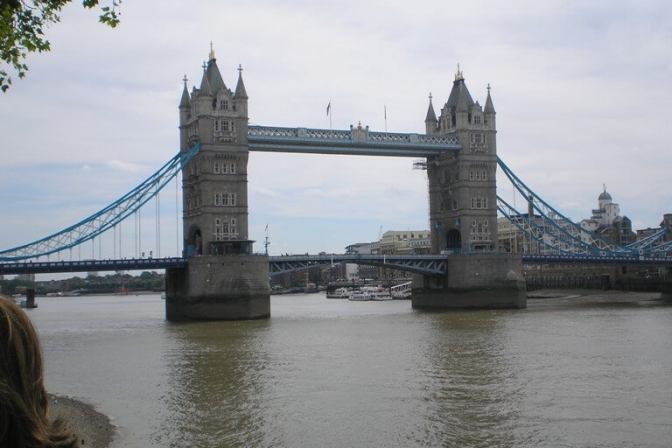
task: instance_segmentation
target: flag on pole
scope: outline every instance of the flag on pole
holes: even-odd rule
[[[387,118],[386,115],[386,105],[384,105],[384,116],[385,120]]]
[[[326,115],[329,116],[330,112],[331,103],[329,100],[329,102],[326,109]]]

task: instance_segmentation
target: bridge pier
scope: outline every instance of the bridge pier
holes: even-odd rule
[[[419,309],[502,308],[526,308],[526,294],[525,283],[522,273],[522,262],[520,254],[500,253],[476,253],[470,254],[450,255],[448,259],[448,274],[444,276],[415,275],[412,292],[412,307]]]
[[[209,320],[237,320],[266,318],[270,317],[270,307],[269,266],[268,257],[260,255],[224,255],[220,256],[207,256],[190,258],[186,268],[176,268],[166,269],[166,319],[170,321]]]

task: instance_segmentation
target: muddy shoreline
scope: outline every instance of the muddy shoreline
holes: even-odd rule
[[[49,394],[50,406],[50,418],[62,417],[66,424],[68,431],[76,434],[80,442],[81,448],[107,448],[113,440],[116,433],[116,428],[112,423],[108,417],[95,410],[93,406],[84,402],[70,398],[53,394]]]

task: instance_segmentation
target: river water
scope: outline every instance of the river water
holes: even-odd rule
[[[119,429],[113,447],[609,447],[669,447],[672,442],[672,307],[655,301],[614,304],[531,301],[527,310],[424,312],[411,309],[410,301],[354,302],[324,298],[324,294],[272,296],[272,319],[251,321],[177,324],[164,321],[164,303],[158,295],[38,298],[39,308],[28,311],[39,332],[46,358],[48,391],[86,401],[111,417]]]

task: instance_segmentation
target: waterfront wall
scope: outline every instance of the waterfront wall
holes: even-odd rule
[[[522,275],[522,262],[519,254],[501,253],[478,253],[474,254],[456,254],[448,257],[448,274],[444,276],[436,276],[418,275],[414,277],[412,296],[412,308],[525,308],[527,304],[525,285],[525,281]]]
[[[561,273],[538,275],[526,275],[525,278],[527,291],[532,291],[540,289],[599,289],[606,290],[610,289],[627,291],[642,292],[661,292],[667,294],[672,294],[672,276],[667,273],[657,276],[652,276],[647,278],[641,277],[618,276],[618,269],[611,269],[617,273],[601,274],[595,274]]]
[[[270,317],[269,261],[267,256],[257,255],[224,255],[196,257],[190,259],[187,268],[177,268],[166,270],[166,318],[170,321],[199,320],[232,320],[266,318]]]

